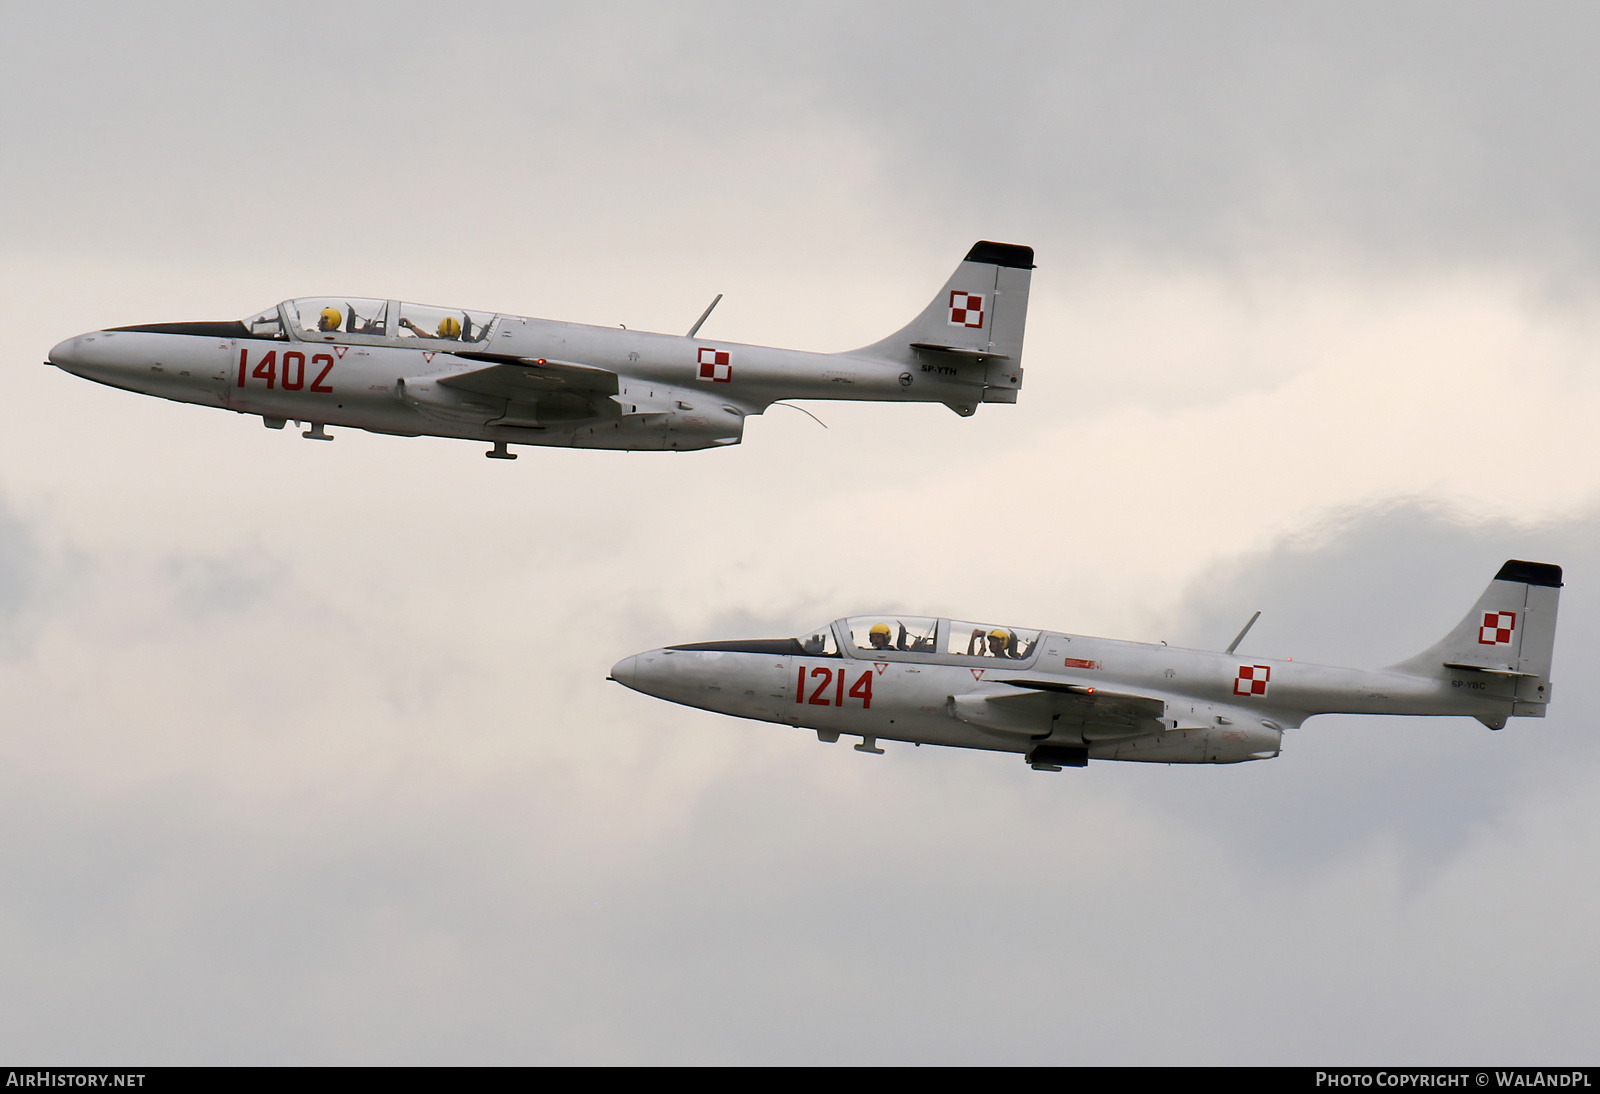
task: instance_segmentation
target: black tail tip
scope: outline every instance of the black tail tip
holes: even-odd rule
[[[989,241],[978,241],[971,249],[963,261],[1026,269],[1034,269],[1034,249],[1027,246],[1007,244]]]
[[[1558,588],[1562,586],[1562,568],[1558,565],[1516,560],[1507,560],[1496,575],[1495,580],[1509,581]]]

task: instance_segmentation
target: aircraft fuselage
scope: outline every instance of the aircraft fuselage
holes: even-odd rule
[[[507,423],[507,400],[470,399],[447,402],[406,396],[408,380],[414,388],[473,364],[444,345],[410,348],[330,337],[319,340],[242,338],[128,329],[92,332],[63,342],[51,352],[51,363],[97,382],[172,400],[225,408],[279,422],[287,419],[403,435],[433,435],[530,444],[615,448],[696,449],[738,442],[745,418],[780,399],[862,399],[911,402],[982,401],[985,369],[982,364],[891,363],[845,354],[822,354],[515,317],[500,317],[480,353],[519,359],[579,362],[619,374],[617,396],[554,391],[533,403],[534,415]],[[702,370],[701,357],[710,358],[711,370]]]
[[[1022,383],[1021,356],[1033,252],[1024,246],[980,242],[968,253],[933,300],[903,329],[867,347],[832,355],[698,337],[710,308],[684,337],[379,299],[328,297],[294,299],[239,322],[166,323],[98,330],[66,340],[50,351],[49,363],[100,383],[160,397],[257,415],[277,429],[290,419],[314,425],[306,435],[324,440],[327,424],[401,435],[433,435],[494,441],[499,456],[510,443],[622,449],[691,450],[738,444],[746,418],[783,399],[939,402],[966,417],[982,402],[1014,403]]]
[[[1080,765],[1090,758],[1178,763],[1232,763],[1278,756],[1282,734],[1314,715],[1334,713],[1472,717],[1497,730],[1511,717],[1543,717],[1551,695],[1548,674],[1560,580],[1559,566],[1508,561],[1468,615],[1442,642],[1398,666],[1366,670],[1075,635],[889,614],[841,619],[802,638],[698,643],[652,650],[618,661],[610,677],[634,690],[683,705],[815,730],[824,741],[857,734],[870,752],[878,739],[1022,753],[1037,766]]]

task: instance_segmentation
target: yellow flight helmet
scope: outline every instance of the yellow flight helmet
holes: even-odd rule
[[[875,624],[870,628],[869,633],[873,635],[882,635],[886,637],[891,634],[891,627],[886,623],[880,622]]]
[[[341,311],[334,307],[330,306],[322,309],[319,316],[318,330],[323,331],[337,331],[341,325],[343,317]]]
[[[461,330],[461,322],[453,317],[446,317],[438,324],[437,335],[441,338],[454,338],[459,337]]]
[[[997,628],[990,631],[988,637],[992,640],[998,640],[1004,643],[1009,643],[1011,636],[1010,632],[1004,629]]]

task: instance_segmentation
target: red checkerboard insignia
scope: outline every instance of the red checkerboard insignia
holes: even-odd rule
[[[1270,675],[1270,666],[1262,665],[1249,665],[1240,667],[1234,683],[1233,694],[1243,696],[1260,695],[1264,696],[1267,692]]]
[[[959,325],[970,328],[982,328],[984,323],[984,298],[982,294],[975,294],[957,290],[951,290],[949,302],[950,315],[949,322],[953,325]]]
[[[1515,627],[1516,612],[1486,612],[1480,629],[1479,644],[1489,645],[1510,644]]]
[[[703,347],[698,350],[699,369],[698,379],[706,381],[721,382],[731,382],[731,369],[729,352]]]

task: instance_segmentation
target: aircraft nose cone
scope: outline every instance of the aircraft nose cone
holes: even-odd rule
[[[610,678],[633,689],[635,685],[637,656],[630,656],[621,660],[614,665],[610,673]]]
[[[49,364],[72,371],[78,363],[78,354],[82,336],[64,340],[51,349],[47,359]]]

